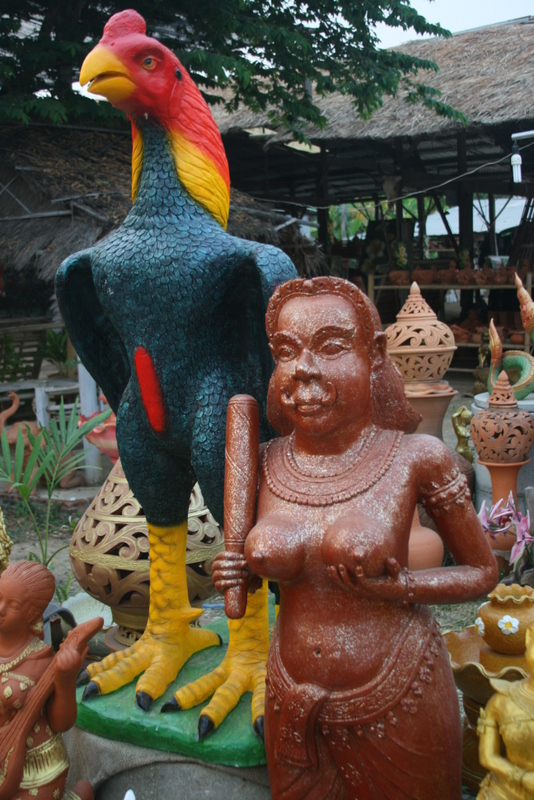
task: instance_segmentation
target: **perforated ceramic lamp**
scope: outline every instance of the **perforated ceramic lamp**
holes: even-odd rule
[[[409,296],[396,318],[396,322],[386,328],[387,350],[401,373],[404,381],[406,395],[410,403],[422,416],[423,420],[418,429],[418,433],[427,433],[443,439],[442,428],[443,418],[451,400],[457,393],[443,377],[450,365],[456,347],[453,333],[446,324],[438,320],[437,315],[423,298],[418,285],[415,281],[411,287]]]
[[[471,420],[471,435],[477,454],[479,463],[487,467],[490,472],[492,484],[492,503],[495,504],[500,498],[507,499],[511,490],[516,496],[517,478],[520,468],[529,462],[528,454],[534,442],[534,421],[531,414],[518,408],[517,400],[513,394],[507,374],[503,371],[499,375],[494,389],[489,399],[489,408],[480,410]]]

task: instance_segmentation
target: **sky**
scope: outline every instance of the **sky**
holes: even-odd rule
[[[453,33],[490,24],[526,16],[534,15],[534,3],[530,0],[432,0],[411,0],[411,5],[430,22],[439,23]],[[407,32],[398,29],[389,28],[385,26],[380,26],[377,31],[384,47],[392,47],[420,37],[412,30]]]

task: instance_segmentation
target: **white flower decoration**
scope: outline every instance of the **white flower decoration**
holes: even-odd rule
[[[485,630],[485,626],[483,621],[481,617],[477,617],[475,620],[475,625],[477,632],[480,636],[484,636]]]
[[[504,635],[509,635],[517,633],[519,629],[519,621],[515,618],[508,615],[504,615],[498,622],[498,626],[501,631]]]

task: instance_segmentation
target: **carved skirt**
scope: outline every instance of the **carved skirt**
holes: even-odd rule
[[[277,626],[272,639],[268,657],[265,732],[268,766],[273,800],[436,800],[458,800],[461,796],[461,729],[457,696],[448,657],[438,627],[428,609],[415,607],[398,633],[390,653],[372,681],[351,691],[330,692],[311,684],[296,684],[288,674],[280,658]]]

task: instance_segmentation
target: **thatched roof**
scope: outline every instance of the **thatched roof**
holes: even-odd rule
[[[128,133],[46,126],[0,126],[0,182],[7,190],[0,189],[0,264],[20,270],[32,263],[41,276],[52,278],[62,260],[71,253],[91,245],[104,233],[123,219],[131,205],[129,140]]]
[[[18,270],[33,266],[41,277],[52,280],[59,265],[69,254],[90,246],[123,220],[131,206],[131,136],[129,131],[47,126],[0,126],[0,265]],[[288,252],[303,275],[315,274],[323,268],[323,257],[318,248],[301,234],[297,224],[288,222],[289,216],[261,207],[245,194],[233,191],[228,231],[242,238],[275,244]]]
[[[426,185],[411,177],[430,176],[427,185],[438,183],[433,176],[448,178],[458,174],[457,135],[465,135],[467,142],[467,171],[508,155],[510,151],[510,133],[534,127],[534,16],[459,33],[448,39],[435,38],[410,42],[396,49],[438,63],[439,73],[422,71],[417,79],[442,91],[441,100],[468,116],[469,126],[440,116],[420,105],[414,106],[406,102],[403,90],[395,97],[385,97],[382,107],[368,120],[361,119],[349,97],[337,94],[316,100],[329,122],[324,131],[309,127],[305,132],[312,143],[325,148],[328,165],[329,200],[333,204],[376,194],[384,196],[383,181],[385,176],[403,174],[403,191]],[[318,154],[288,152],[289,134],[280,129],[271,136],[257,137],[247,132],[272,127],[266,113],[254,113],[244,107],[231,114],[216,106],[214,114],[223,135],[231,163],[238,161],[237,186],[256,196],[291,200],[316,205],[322,202],[317,186]],[[506,193],[502,184],[509,181],[509,162],[506,158],[501,165],[486,168],[475,176],[501,180],[500,192]],[[533,148],[522,157],[534,168]],[[481,183],[480,191],[494,191]]]
[[[534,115],[531,99],[534,94],[534,16],[457,33],[449,38],[433,38],[409,42],[395,49],[419,58],[433,61],[439,66],[439,72],[421,71],[415,80],[431,85],[441,92],[443,101],[466,114],[471,125],[494,125],[513,122],[517,125],[524,120],[531,120]],[[388,139],[434,135],[462,128],[462,124],[437,115],[420,104],[415,107],[404,100],[405,94],[401,91],[397,98],[385,97],[382,108],[378,109],[369,120],[363,120],[358,116],[350,97],[337,94],[315,100],[329,121],[325,130],[310,127],[305,131],[312,141],[329,141],[337,139]],[[249,128],[271,127],[267,115],[242,108],[231,114],[220,107],[215,107],[214,114],[222,134],[227,134]]]

